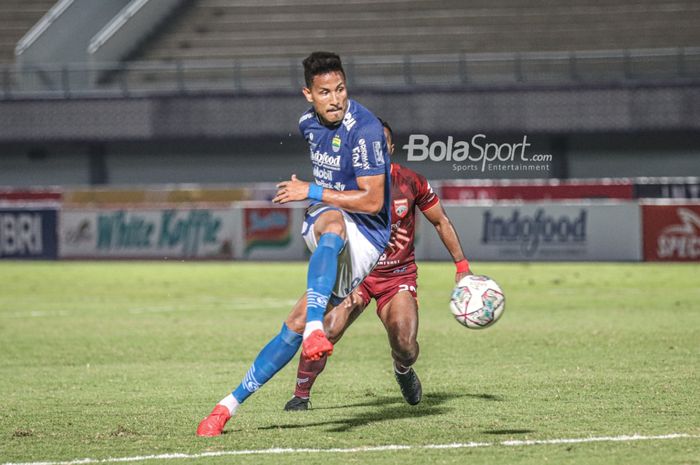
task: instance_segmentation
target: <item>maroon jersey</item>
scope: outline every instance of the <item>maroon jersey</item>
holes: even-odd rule
[[[410,169],[395,163],[391,163],[391,228],[393,232],[399,227],[405,229],[410,240],[406,243],[404,249],[391,252],[387,249],[382,255],[377,265],[372,272],[370,276],[387,276],[405,273],[412,273],[416,271],[414,251],[414,238],[416,223],[416,206],[423,212],[438,204],[439,199],[431,187],[426,178]]]

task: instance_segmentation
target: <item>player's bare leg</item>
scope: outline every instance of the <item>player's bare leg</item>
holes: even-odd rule
[[[418,308],[417,301],[409,291],[400,291],[385,305],[378,312],[380,318],[386,328],[394,362],[394,372],[401,389],[403,396],[407,402],[412,405],[419,403],[422,397],[422,389],[420,381],[412,367],[419,355],[419,345],[417,341],[418,323]]]
[[[342,303],[328,311],[324,318],[324,329],[329,340],[335,345],[340,339],[346,330],[366,308],[363,300],[356,291],[345,299]],[[284,411],[300,411],[309,409],[310,392],[317,377],[324,369],[328,358],[325,354],[317,360],[307,360],[301,355],[299,361],[294,396],[285,404]]]
[[[305,292],[294,305],[286,318],[285,323],[289,329],[299,334],[302,334],[305,327],[306,317],[307,296]]]
[[[340,340],[347,329],[360,315],[366,307],[359,290],[356,290],[339,305],[329,310],[324,317],[324,327],[327,337],[334,345]]]

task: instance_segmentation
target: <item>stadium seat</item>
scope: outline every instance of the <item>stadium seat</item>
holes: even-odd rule
[[[17,43],[41,18],[56,2],[55,0],[3,0],[0,4],[0,17],[3,23],[0,33],[0,64],[11,63],[14,61],[14,50]]]
[[[590,50],[697,45],[700,34],[696,26],[700,10],[700,4],[687,0],[671,3],[646,0],[605,0],[606,5],[555,5],[545,0],[503,0],[496,2],[481,0],[466,2],[451,0],[437,2],[426,0],[351,0],[328,7],[315,0],[291,0],[230,2],[222,0],[199,0],[193,3],[144,49],[138,59],[170,61],[174,60],[256,58],[286,58],[303,56],[315,48],[331,49],[345,55],[363,55],[474,52],[514,52],[560,50]]]

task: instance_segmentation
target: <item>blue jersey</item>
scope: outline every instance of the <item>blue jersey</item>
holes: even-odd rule
[[[361,233],[382,253],[388,243],[390,232],[390,217],[391,187],[390,160],[382,125],[375,115],[355,101],[349,100],[348,109],[342,122],[336,126],[329,127],[322,124],[312,108],[306,111],[299,120],[299,128],[302,135],[309,144],[315,182],[325,188],[337,190],[358,190],[357,177],[380,175],[385,176],[384,193],[384,203],[381,211],[376,215],[346,212],[353,218]]]

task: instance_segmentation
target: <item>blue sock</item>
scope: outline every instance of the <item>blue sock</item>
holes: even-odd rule
[[[330,295],[334,287],[337,275],[337,271],[338,255],[342,249],[344,241],[339,235],[332,233],[326,233],[320,236],[317,248],[313,253],[309,262],[307,278],[307,322],[314,321],[322,321]]]
[[[302,342],[302,335],[296,333],[292,331],[283,323],[280,333],[273,338],[260,352],[253,363],[242,382],[232,393],[239,403],[243,403],[250,395],[256,391],[271,378],[293,358]]]

